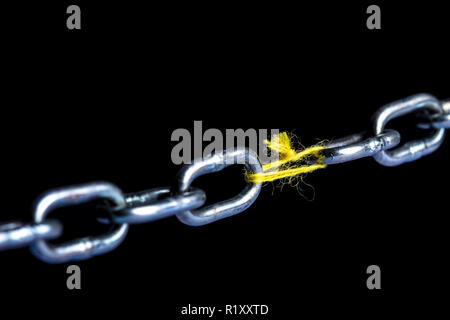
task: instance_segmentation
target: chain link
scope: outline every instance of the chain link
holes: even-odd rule
[[[428,136],[419,140],[409,142],[395,149],[387,151],[381,151],[374,155],[374,159],[384,166],[395,166],[407,162],[414,161],[435,151],[442,143],[445,137],[445,129],[441,128],[435,130]],[[384,106],[375,114],[373,124],[373,134],[380,134],[384,129],[387,123],[392,119],[414,112],[422,110],[428,110],[435,114],[441,115],[444,114],[444,110],[440,102],[432,96],[427,94],[418,94],[402,100],[399,100]]]
[[[256,173],[262,172],[261,164],[256,154],[247,148],[236,148],[197,160],[181,169],[177,177],[177,185],[173,188],[166,187],[152,189],[136,193],[124,194],[119,188],[108,182],[96,182],[52,190],[44,194],[37,200],[33,215],[34,219],[32,223],[11,222],[0,225],[0,250],[29,246],[36,257],[48,263],[62,263],[74,260],[86,259],[114,250],[125,238],[130,224],[145,223],[176,215],[181,222],[193,226],[204,225],[239,213],[251,206],[260,193],[261,183],[249,183],[236,197],[203,207],[207,197],[202,190],[190,187],[194,180],[199,176],[219,171],[228,166],[241,163],[246,169]],[[445,129],[450,128],[450,99],[441,102],[429,94],[418,94],[386,105],[379,109],[373,117],[371,131],[356,134],[332,141],[320,152],[323,157],[321,162],[325,164],[336,164],[351,161],[365,157],[371,157],[384,166],[394,166],[416,160],[435,151],[442,143],[445,137]],[[108,233],[95,237],[87,237],[56,245],[47,242],[56,238],[62,235],[62,225],[57,221],[45,219],[53,209],[89,202],[96,199],[107,200],[110,218],[97,219],[112,226]],[[417,113],[424,110],[429,112],[420,114],[422,121],[418,122],[417,126],[431,131],[429,135],[422,139],[408,142],[400,146],[401,135],[398,131],[385,128],[390,120],[411,113]]]
[[[375,136],[367,138],[367,134],[363,132],[335,140],[327,144],[327,148],[320,152],[325,157],[321,162],[325,164],[336,164],[356,160],[365,157],[373,156],[380,152],[397,146],[400,142],[400,133],[394,130],[387,130]]]
[[[110,232],[101,236],[93,237],[87,237],[70,241],[62,244],[56,245],[49,244],[45,239],[36,240],[31,246],[31,250],[35,256],[44,261],[50,263],[61,263],[76,260],[88,259],[94,256],[108,252],[114,249],[125,239],[128,229],[128,224],[124,223],[120,224],[113,224]],[[113,211],[120,210],[126,208],[126,203],[125,198],[121,191],[115,185],[105,182],[96,182],[87,184],[57,189],[49,191],[38,199],[33,215],[35,224],[44,222],[47,215],[54,209],[74,205],[85,203],[98,199],[109,201]]]
[[[194,179],[202,175],[219,171],[228,166],[237,163],[242,163],[249,170],[256,173],[262,172],[262,168],[257,156],[253,151],[245,148],[239,148],[235,150],[227,150],[220,154],[201,160],[195,162],[191,165],[185,167],[179,171],[177,192],[186,192],[189,188]],[[259,194],[261,189],[261,183],[257,183],[253,184],[249,183],[238,195],[230,199],[198,209],[194,211],[182,211],[177,214],[177,218],[182,222],[188,225],[195,226],[200,226],[237,214],[245,210],[255,201]]]
[[[127,204],[126,208],[122,210],[111,211],[112,221],[116,223],[126,223],[133,224],[150,222],[172,216],[182,211],[197,209],[205,203],[206,199],[206,195],[202,190],[194,188],[178,194],[171,195],[171,189],[166,187],[147,190],[137,193],[127,195],[125,200]],[[111,222],[108,220],[102,220],[105,222]]]

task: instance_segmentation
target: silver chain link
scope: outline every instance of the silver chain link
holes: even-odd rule
[[[113,250],[125,239],[130,224],[146,223],[175,215],[183,223],[193,226],[204,225],[239,213],[251,206],[260,193],[262,183],[248,184],[236,197],[204,207],[206,196],[202,190],[191,187],[192,182],[199,176],[219,171],[228,166],[239,163],[244,165],[246,169],[256,173],[262,172],[262,168],[257,156],[254,152],[246,148],[237,148],[197,160],[181,169],[177,177],[178,185],[174,188],[157,188],[130,194],[123,194],[119,188],[108,182],[96,182],[51,190],[38,198],[34,210],[32,223],[11,222],[0,225],[0,250],[29,246],[36,257],[48,263],[62,263],[75,260],[87,259]],[[372,132],[363,132],[332,141],[321,151],[322,163],[329,165],[351,161],[365,157],[371,157],[384,166],[394,166],[416,160],[435,151],[442,143],[445,137],[445,129],[450,128],[450,100],[440,101],[428,94],[418,94],[386,105],[377,111],[372,121],[373,127]],[[111,225],[111,230],[106,234],[95,237],[87,237],[56,245],[47,242],[62,235],[62,225],[58,221],[45,219],[53,209],[89,202],[96,199],[101,199],[109,201],[107,208],[111,214],[110,219],[102,218],[98,221]],[[390,120],[414,112],[424,111],[417,126],[423,129],[430,129],[431,133],[425,138],[409,142],[399,146],[401,138],[399,131],[384,128]]]

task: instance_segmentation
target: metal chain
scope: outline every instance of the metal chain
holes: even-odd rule
[[[228,166],[239,163],[244,165],[246,169],[256,173],[263,172],[256,153],[246,148],[237,148],[194,161],[193,164],[184,166],[180,171],[177,178],[177,185],[173,188],[166,187],[147,190],[138,193],[126,194],[109,182],[96,182],[51,190],[38,198],[34,210],[32,223],[11,222],[0,225],[0,250],[29,246],[36,257],[48,263],[59,263],[90,258],[113,250],[125,239],[130,224],[146,223],[175,215],[183,223],[193,226],[204,225],[239,213],[247,209],[257,198],[261,189],[261,183],[249,183],[236,197],[204,207],[206,196],[202,190],[191,187],[192,182],[199,176],[219,171]],[[418,94],[386,105],[377,111],[372,119],[372,131],[356,134],[332,141],[321,151],[323,164],[336,164],[371,156],[382,165],[393,166],[416,160],[436,150],[442,143],[445,137],[445,129],[450,128],[450,100],[440,101],[428,94]],[[101,222],[111,224],[111,229],[108,233],[95,237],[87,237],[56,245],[47,242],[62,235],[62,225],[58,221],[45,219],[53,209],[89,202],[96,199],[108,200],[107,208],[111,214],[110,219],[97,219]],[[401,138],[399,131],[384,129],[389,121],[410,113],[417,113],[421,120],[416,126],[431,130],[430,135],[419,140],[411,141],[399,146]]]

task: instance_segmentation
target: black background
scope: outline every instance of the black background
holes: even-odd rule
[[[171,3],[164,6],[126,2],[73,1],[82,9],[82,30],[66,30],[66,9],[70,2],[47,3],[22,2],[2,7],[2,138],[3,190],[1,220],[30,219],[33,200],[49,188],[107,179],[127,192],[172,184],[179,167],[171,163],[171,133],[178,128],[193,130],[193,120],[203,120],[203,128],[275,128],[295,133],[306,146],[320,139],[333,139],[369,128],[371,115],[384,104],[423,91],[441,98],[449,98],[448,9],[428,1],[417,4],[376,2],[382,9],[382,30],[366,30],[366,8],[373,2],[345,3],[308,2],[295,5],[268,3]],[[447,185],[450,154],[448,138],[438,151],[419,161],[393,168],[383,167],[370,158],[333,166],[310,175],[305,180],[315,188],[315,200],[307,202],[295,188],[266,186],[252,207],[240,215],[201,228],[188,227],[171,218],[149,224],[132,226],[125,242],[113,252],[78,263],[82,271],[82,291],[66,290],[67,265],[48,265],[34,258],[27,249],[0,252],[0,308],[34,316],[43,310],[49,318],[77,315],[112,316],[122,312],[132,318],[157,319],[178,319],[181,305],[269,304],[271,318],[279,319],[311,313],[316,317],[342,315],[361,317],[440,311],[448,300],[448,262]],[[244,186],[240,168],[232,168],[194,181],[207,192],[208,203],[232,196]],[[95,209],[78,210],[69,208],[54,213],[64,222],[66,239],[105,231],[95,221]],[[382,290],[370,292],[366,287],[366,268],[373,263],[382,269]],[[413,121],[394,121],[390,124],[406,137],[418,134]],[[301,184],[309,197],[312,189]]]

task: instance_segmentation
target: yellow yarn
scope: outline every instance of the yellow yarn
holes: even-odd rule
[[[246,181],[254,183],[258,183],[291,177],[310,172],[326,167],[326,165],[321,163],[324,157],[320,155],[319,151],[324,149],[324,146],[316,145],[306,148],[299,152],[297,152],[292,148],[290,139],[285,131],[278,135],[274,135],[271,141],[265,141],[265,145],[280,156],[278,160],[262,165],[263,171],[262,173],[256,173],[246,172]],[[311,157],[316,157],[316,163],[310,165],[306,165],[304,160],[306,160]],[[292,165],[287,164],[295,161],[296,163]]]

